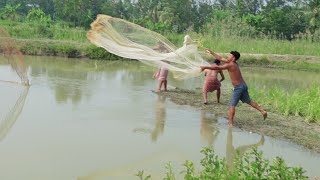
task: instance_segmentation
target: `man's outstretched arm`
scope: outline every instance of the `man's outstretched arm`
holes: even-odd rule
[[[231,62],[227,59],[223,58],[217,54],[212,51],[208,49],[206,49],[206,52],[214,56],[216,59],[226,63]]]
[[[229,64],[225,64],[220,66],[213,65],[215,66],[200,66],[201,70],[202,71],[206,69],[213,70],[224,70],[228,69],[230,65]]]

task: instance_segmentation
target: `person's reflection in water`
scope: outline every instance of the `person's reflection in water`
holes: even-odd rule
[[[153,142],[157,141],[159,135],[163,133],[165,124],[166,113],[165,102],[166,98],[164,95],[158,94],[157,95],[157,99],[155,103],[155,125],[153,129],[143,128],[137,128],[132,131],[137,132],[151,133],[151,138]]]
[[[264,137],[265,136],[261,135],[261,138],[259,142],[254,144],[248,145],[244,145],[237,148],[234,147],[233,144],[232,128],[228,128],[227,142],[226,147],[226,160],[227,164],[232,171],[234,167],[234,161],[238,150],[239,154],[239,156],[241,159],[246,152],[254,147],[256,147],[264,145]]]
[[[208,145],[213,145],[214,142],[217,137],[217,136],[219,132],[216,126],[216,119],[212,113],[210,113],[208,114],[212,116],[207,116],[207,111],[203,110],[201,110],[201,116],[200,114],[201,119],[200,126],[200,132],[202,139],[202,140],[206,141]]]
[[[158,94],[158,98],[155,104],[155,127],[151,133],[151,135],[152,141],[156,141],[160,133],[162,134],[164,130],[165,122],[166,113],[165,104],[166,97]]]

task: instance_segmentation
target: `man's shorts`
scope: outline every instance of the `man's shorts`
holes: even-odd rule
[[[240,99],[243,103],[249,103],[251,100],[249,96],[248,89],[247,85],[244,83],[242,83],[234,87],[233,92],[233,94],[231,98],[230,105],[231,106],[236,106],[238,103]]]

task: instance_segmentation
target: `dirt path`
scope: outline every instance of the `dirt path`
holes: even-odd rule
[[[269,111],[268,115],[268,119],[264,120],[259,112],[249,106],[245,104],[240,103],[236,109],[236,113],[234,121],[234,126],[247,131],[251,131],[259,134],[263,134],[269,136],[282,139],[287,139],[298,144],[315,151],[320,153],[320,124],[308,124],[304,122],[303,118],[299,117],[291,116],[288,117],[273,113],[268,109],[265,110]],[[181,105],[189,105],[198,109],[208,110],[214,113],[219,116],[228,118],[228,105],[231,93],[226,92],[222,92],[220,105],[217,103],[215,97],[215,93],[210,93],[208,97],[209,101],[209,105],[204,105],[202,102],[202,97],[201,90],[199,89],[192,91],[180,89],[173,89],[166,92],[162,92],[161,94],[167,97],[176,104]]]

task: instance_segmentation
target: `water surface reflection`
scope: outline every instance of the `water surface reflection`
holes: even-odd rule
[[[242,158],[246,152],[247,152],[253,149],[252,148],[260,146],[263,146],[265,141],[264,137],[262,134],[260,139],[257,143],[242,145],[238,147],[234,147],[233,141],[232,128],[228,128],[227,138],[226,149],[226,161],[230,169],[234,169],[234,164],[236,156],[238,155],[238,157]]]
[[[219,130],[217,126],[217,119],[213,113],[203,110],[201,110],[200,113],[200,133],[203,141],[205,141],[209,146],[214,144],[215,140],[217,137],[219,133]]]
[[[157,100],[155,100],[154,111],[155,120],[154,121],[154,127],[152,128],[145,127],[141,128],[136,128],[132,131],[136,132],[140,132],[143,133],[150,134],[151,138],[151,139],[154,143],[158,139],[159,135],[163,134],[165,125],[166,115],[166,107],[165,100],[166,102],[166,97],[165,95],[157,94]]]
[[[264,151],[265,157],[271,159],[277,156],[282,156],[291,165],[305,167],[310,175],[318,175],[318,164],[320,160],[320,155],[304,149],[291,143],[267,137],[263,140],[261,135],[251,134],[235,128],[229,133],[226,120],[211,113],[187,106],[176,105],[169,98],[150,92],[158,82],[151,78],[154,69],[137,62],[106,62],[64,59],[44,57],[27,57],[32,87],[27,91],[27,101],[23,95],[19,102],[24,102],[23,111],[20,105],[15,106],[15,102],[20,96],[10,97],[13,91],[5,91],[7,85],[1,86],[0,97],[1,110],[17,107],[15,115],[9,122],[15,125],[8,128],[3,128],[2,132],[9,132],[2,139],[0,145],[0,153],[1,179],[11,180],[22,179],[70,180],[79,178],[88,179],[135,179],[134,174],[143,169],[152,174],[155,179],[164,175],[165,163],[171,161],[178,168],[186,160],[193,160],[197,165],[202,157],[200,151],[204,146],[213,145],[217,154],[221,157],[233,158],[233,153],[238,149],[244,152],[248,147],[257,146]],[[277,76],[263,76],[263,71],[248,71],[244,68],[249,83],[257,83],[253,86],[262,86],[277,79],[285,79],[291,77],[280,72],[269,71]],[[169,85],[191,89],[202,85],[203,81],[196,78],[184,81],[177,81],[169,77]],[[2,77],[12,77],[7,67],[1,64],[0,70]],[[293,88],[301,88],[299,76],[289,79],[298,83],[293,87],[294,83],[287,85]],[[303,76],[313,76],[314,79],[319,78],[319,74],[310,73]],[[13,103],[8,105],[9,99]],[[2,120],[5,115],[1,114]],[[301,72],[291,72],[297,74]]]

